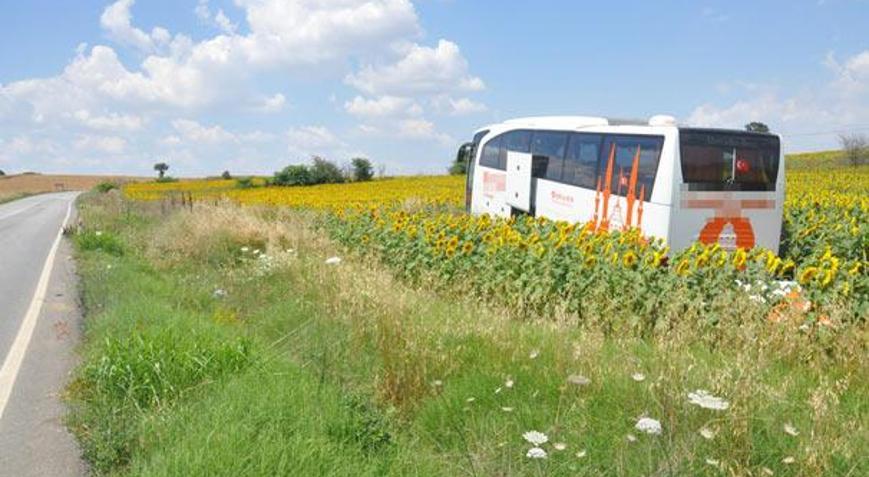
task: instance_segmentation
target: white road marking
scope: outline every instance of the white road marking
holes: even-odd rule
[[[67,212],[53,244],[49,252],[44,265],[31,302],[10,349],[0,370],[0,418],[1,420],[9,399],[19,371],[34,331],[47,291],[48,284],[58,248],[62,238],[63,230],[71,215],[74,199],[69,203]]]

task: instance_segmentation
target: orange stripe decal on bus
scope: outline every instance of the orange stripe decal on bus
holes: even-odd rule
[[[708,220],[706,224],[699,234],[699,241],[705,244],[713,244],[719,242],[722,233],[727,224],[731,224],[734,232],[736,245],[737,247],[747,249],[753,248],[755,244],[755,238],[752,226],[749,220],[743,217],[715,217]]]
[[[609,201],[611,194],[612,186],[611,188],[613,171],[615,151],[615,143],[612,143],[606,170],[604,181],[602,218],[600,226],[600,230],[606,231],[609,227]]]
[[[632,224],[633,214],[636,198],[635,194],[637,179],[638,181],[638,171],[641,148],[639,145],[634,156],[628,185],[627,199],[627,205],[626,220],[624,226],[625,231],[630,228]]]

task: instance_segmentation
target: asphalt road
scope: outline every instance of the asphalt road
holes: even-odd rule
[[[74,220],[73,202],[77,193],[58,193],[35,196],[0,205],[0,476],[78,476],[86,473],[77,444],[61,422],[66,411],[59,397],[75,363],[75,346],[80,335],[81,317],[77,299],[76,280],[70,245],[58,235],[65,219]]]

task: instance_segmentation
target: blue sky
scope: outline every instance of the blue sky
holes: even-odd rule
[[[140,0],[60,2],[0,0],[4,28],[0,32],[0,170],[19,171],[150,174],[153,163],[165,159],[180,176],[217,174],[226,169],[236,173],[267,173],[317,154],[341,162],[362,154],[392,173],[443,172],[458,146],[479,126],[518,115],[581,114],[641,118],[666,112],[685,124],[734,128],[758,119],[784,135],[787,151],[832,148],[840,131],[869,132],[869,0],[729,2],[628,2],[417,0]]]

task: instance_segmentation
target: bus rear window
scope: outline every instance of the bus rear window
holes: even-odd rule
[[[774,191],[779,168],[780,148],[778,137],[769,135],[712,130],[682,129],[680,133],[681,168],[684,182],[689,185],[689,190],[724,191]]]

